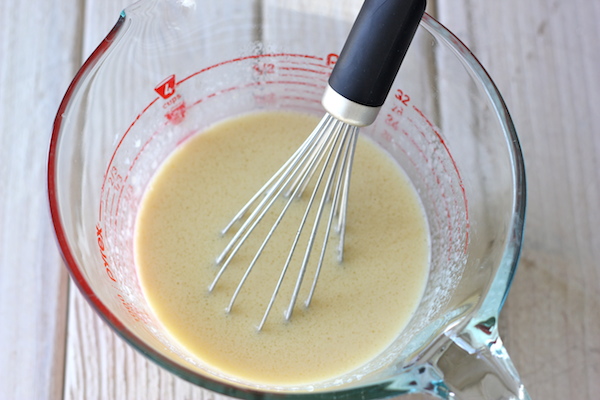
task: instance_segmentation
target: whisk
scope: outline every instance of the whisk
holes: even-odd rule
[[[257,329],[262,329],[273,306],[305,228],[310,228],[310,233],[290,301],[284,313],[285,320],[289,321],[297,301],[321,222],[325,218],[326,225],[319,257],[307,298],[304,303],[307,308],[313,297],[332,230],[338,232],[337,260],[341,262],[343,257],[348,196],[353,159],[359,128],[373,123],[387,96],[425,10],[426,0],[365,0],[330,76],[321,102],[327,113],[306,140],[287,162],[281,167],[232,219],[221,233],[226,234],[235,225],[242,224],[216,260],[220,267],[208,290],[212,292],[232,260],[258,225],[269,212],[274,212],[277,216],[237,286],[225,311],[230,312],[244,284],[280,223],[296,199],[301,196],[311,181],[314,186],[290,249],[269,302]],[[285,198],[284,206],[278,213],[271,208],[281,197]],[[331,204],[327,219],[324,215],[327,203]],[[307,220],[314,217],[312,224]]]

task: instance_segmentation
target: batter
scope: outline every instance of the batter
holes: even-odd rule
[[[394,161],[373,143],[360,136],[355,156],[350,195],[344,261],[340,265],[335,258],[335,240],[321,273],[315,296],[309,308],[304,308],[302,291],[290,323],[283,322],[283,311],[288,304],[295,273],[282,290],[266,324],[259,333],[255,328],[261,319],[289,250],[284,241],[294,237],[296,226],[283,223],[274,240],[248,280],[229,315],[224,310],[254,252],[250,250],[237,256],[211,294],[207,289],[219,270],[214,261],[232,236],[221,237],[219,232],[246,202],[297,148],[319,121],[310,116],[283,111],[247,115],[220,123],[190,139],[167,159],[149,185],[139,210],[135,238],[136,261],[143,290],[156,315],[165,327],[184,347],[217,370],[243,381],[276,386],[305,385],[337,377],[366,363],[385,350],[407,323],[420,300],[428,274],[429,238],[425,216],[413,187]],[[293,206],[290,212],[303,212]]]

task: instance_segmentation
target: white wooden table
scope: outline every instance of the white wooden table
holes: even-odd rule
[[[522,143],[528,174],[528,218],[521,264],[500,322],[500,330],[506,345],[533,399],[596,399],[600,390],[600,111],[600,0],[556,0],[429,0],[429,12],[459,36],[473,50],[498,85],[512,113]],[[0,13],[0,399],[224,399],[166,373],[126,346],[93,312],[70,281],[56,246],[48,212],[46,189],[46,153],[54,116],[63,94],[79,66],[110,29],[129,0],[1,0]]]

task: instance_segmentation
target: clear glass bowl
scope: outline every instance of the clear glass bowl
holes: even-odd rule
[[[143,0],[124,10],[113,30],[84,64],[67,91],[56,117],[49,155],[48,189],[52,216],[60,248],[74,281],[99,315],[133,347],[174,374],[213,391],[245,399],[305,398],[310,399],[380,399],[418,391],[443,398],[529,398],[497,334],[497,320],[516,268],[522,240],[525,210],[525,169],[515,129],[497,88],[470,51],[451,33],[431,17],[425,14],[387,101],[374,125],[360,130],[385,148],[407,172],[421,196],[432,235],[430,276],[424,296],[408,327],[378,359],[336,380],[298,388],[266,387],[224,376],[198,360],[169,336],[148,306],[137,279],[132,242],[135,217],[143,191],[159,164],[186,138],[220,120],[251,111],[281,109],[323,115],[320,100],[330,72],[361,3],[336,1],[311,9],[310,3],[234,0],[209,1]]]

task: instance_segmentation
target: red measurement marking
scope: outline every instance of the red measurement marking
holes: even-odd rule
[[[133,193],[133,187],[127,184],[128,179],[131,172],[144,151],[153,139],[158,135],[162,128],[168,124],[168,121],[165,121],[159,130],[154,131],[147,141],[142,145],[140,149],[136,154],[129,167],[128,172],[125,176],[123,180],[123,187],[121,190],[117,199],[117,203],[116,207],[115,214],[118,215],[120,207],[122,194],[123,194],[123,188],[127,187],[128,191],[125,201],[132,201]]]
[[[444,205],[444,210],[446,213],[447,228],[449,232],[452,232],[453,228],[450,216],[451,216],[450,209],[448,205],[448,198],[443,191],[440,196]],[[407,131],[403,130],[403,132],[408,139],[421,155],[427,165],[429,163],[429,159],[424,151],[413,138],[409,135]],[[427,145],[431,143],[424,132],[414,120],[407,118],[407,121],[411,123],[416,130],[423,138]],[[432,165],[430,169],[430,173],[435,179],[438,186],[440,186],[442,181],[436,171],[435,167]],[[443,170],[444,174],[450,176],[443,159],[440,159],[436,165],[441,165]],[[450,189],[453,195],[452,198],[456,201],[454,186],[450,185]],[[434,208],[437,222],[438,221],[442,223],[436,208]],[[448,246],[451,246],[452,237],[449,236]],[[430,126],[432,126],[430,122],[425,118]],[[448,257],[450,257],[449,253]]]
[[[176,83],[175,80],[175,75],[173,74],[165,79],[154,88],[154,89],[163,99],[167,99],[172,96],[175,92]]]
[[[470,226],[468,214],[468,207],[464,185],[456,164],[445,142],[438,131],[419,109],[413,107],[415,110],[431,129],[437,137],[448,155],[457,177],[462,193],[464,204],[466,223],[465,241],[464,250],[466,253],[469,240],[469,230]],[[398,131],[401,127],[400,120],[396,117],[403,116],[405,110],[404,107],[409,105],[411,100],[409,95],[398,89],[393,96],[398,101],[382,121],[394,130]],[[450,236],[448,246],[452,246],[451,242],[453,229],[449,204],[450,199],[443,191],[438,197],[442,202],[441,206],[446,215],[445,220]],[[428,158],[425,152],[420,146],[404,129],[402,132],[428,164]],[[432,143],[426,134],[414,120],[407,116],[406,119],[420,134],[427,145]],[[395,145],[405,153],[410,161],[421,176],[420,168],[401,146]],[[442,182],[435,169],[432,165],[430,172],[439,186]],[[443,173],[448,176],[454,176],[447,171],[445,160],[441,159],[437,165],[441,165]],[[458,199],[455,191],[455,187],[451,184],[450,189],[452,194],[451,198],[457,206],[458,204]],[[433,208],[436,221],[443,223],[444,221],[438,213],[438,206]],[[425,182],[425,189],[428,193],[432,193],[426,179]],[[391,142],[391,138],[387,137],[385,133],[391,136],[388,131],[384,131],[384,138]],[[434,152],[433,157],[437,154]]]
[[[327,75],[330,73],[327,71],[319,71],[307,68],[293,67],[282,67],[279,69],[289,71],[296,71],[313,73],[323,75]]]
[[[121,185],[123,181],[123,177],[118,172],[117,168],[113,165],[110,170],[110,174],[108,178],[109,185],[116,190],[120,190]]]
[[[275,81],[253,82],[246,84],[242,86],[236,86],[221,90],[217,92],[208,95],[195,101],[188,109],[190,109],[195,106],[209,99],[228,92],[251,87],[255,86],[268,85],[274,85],[278,84],[285,85],[295,85],[303,87],[312,87],[322,89],[321,85],[306,82],[288,81],[282,80],[284,81]],[[306,93],[312,93],[311,91]]]
[[[318,68],[322,68],[325,69],[330,72],[332,68],[332,66],[322,63],[315,63],[303,61],[301,63],[300,61],[286,60],[285,63],[291,65],[295,65],[310,66]]]
[[[182,98],[181,94],[178,94],[172,98],[168,101],[165,102],[162,106],[163,109],[166,109],[170,107],[171,106],[175,105],[178,101],[182,99]]]
[[[117,201],[116,215],[120,214],[119,213],[119,210],[123,200],[124,204],[128,206],[132,206],[134,190],[133,186],[130,184],[124,184],[122,189],[119,194]],[[128,177],[129,176],[126,176],[126,181]]]
[[[418,181],[424,184],[426,193],[428,198],[432,198],[432,193],[431,186],[429,182],[421,168],[423,164],[419,162],[417,162],[405,148],[396,142],[392,141],[393,135],[389,131],[384,129],[383,133],[383,137],[389,142],[393,143],[394,147],[402,151],[413,167],[419,177]],[[424,153],[421,147],[412,139],[407,131],[402,130],[402,132],[409,140],[412,145],[424,159]],[[436,221],[441,221],[438,211],[437,207],[433,207],[433,211],[434,215]],[[433,171],[434,175],[435,177],[435,171]]]
[[[177,125],[181,123],[185,118],[187,109],[186,106],[185,102],[181,102],[183,103],[179,105],[170,110],[165,116],[173,125]]]
[[[429,159],[426,154],[426,153],[422,148],[413,138],[407,131],[403,129],[402,132],[408,139],[413,146],[417,149],[422,158],[425,162],[427,164],[429,163]],[[432,172],[435,178],[439,181],[439,179],[434,169],[432,167]]]
[[[111,266],[106,255],[106,251],[103,234],[102,228],[99,223],[96,227],[97,244],[100,251],[101,256],[104,266],[106,272],[108,276],[113,282],[117,282],[117,281],[111,269]]]
[[[275,73],[275,64],[271,63],[261,63],[253,66],[253,70],[257,73],[262,75],[267,74],[271,74]]]
[[[391,112],[399,116],[403,116],[404,112],[404,107],[403,107],[399,105],[395,105],[391,110]]]
[[[197,133],[197,130],[194,130],[187,133],[177,142],[176,143],[176,147],[180,146],[182,144]]]
[[[281,96],[280,98],[283,100],[290,100],[307,102],[321,104],[321,103],[320,99],[307,98],[302,96]]]
[[[272,54],[264,54],[247,56],[236,58],[218,63],[200,70],[192,74],[178,82],[177,86],[178,85],[200,74],[212,69],[225,65],[246,60],[265,58],[288,57],[293,58],[310,59],[319,61],[323,61],[322,57],[313,56],[309,55],[288,53],[274,53]]]
[[[128,172],[131,172],[133,168],[139,159],[149,143],[153,140],[158,131],[155,131],[147,141],[142,145],[140,149],[132,161],[132,162],[130,166]],[[129,175],[126,175],[125,179],[125,183],[126,182]]]
[[[175,75],[171,75],[162,82],[155,88],[160,97],[165,98],[172,96],[176,92],[176,87],[188,80],[200,74],[221,66],[241,61],[254,59],[284,57],[292,59],[312,60],[323,63],[324,59],[321,57],[301,54],[283,53],[254,55],[236,58],[219,63],[213,65],[195,72],[188,76],[178,82],[175,81]],[[157,97],[148,104],[136,117],[127,129],[117,144],[109,161],[104,177],[101,188],[101,199],[105,194],[105,188],[109,173],[117,153],[123,142],[140,118],[158,101],[159,97]],[[246,88],[255,85],[268,84],[299,85],[313,87],[321,89],[320,85],[303,82],[284,81],[255,82],[242,87]],[[241,87],[231,87],[198,100],[185,110],[200,103],[210,97],[214,97],[220,94],[239,89]],[[172,115],[173,120],[178,120],[182,117],[183,109],[180,109]],[[101,201],[99,209],[99,223],[103,218],[103,207]],[[330,65],[333,61],[333,54],[329,54],[327,64]],[[267,71],[271,70],[270,63],[265,63],[264,65]],[[176,100],[172,99],[167,103],[176,102]],[[321,65],[323,64],[311,63],[311,65]],[[139,152],[135,159],[139,158]],[[288,63],[293,64],[291,60]]]
[[[108,211],[109,217],[113,208],[113,204],[114,200],[115,196],[111,189],[113,188],[109,187],[104,196],[104,209]],[[110,199],[112,199],[113,200],[111,203]]]
[[[435,134],[447,153],[455,171],[458,179],[460,189],[461,189],[464,204],[466,224],[466,233],[465,248],[464,250],[466,254],[469,241],[470,222],[468,208],[468,202],[464,185],[463,181],[456,163],[444,140],[441,135],[435,127],[423,113],[422,111],[417,108],[418,107],[413,106],[413,108],[426,122]]]
[[[129,302],[125,300],[125,299],[121,294],[117,294],[117,297],[126,310],[130,315],[136,322],[140,322],[143,321],[143,317],[147,314],[139,310],[135,304]]]
[[[109,214],[114,215],[112,216],[116,215],[113,211],[115,208],[115,201],[117,197],[117,194],[111,192],[111,199],[109,211]],[[113,219],[113,224],[117,224],[117,220],[115,219]]]
[[[253,97],[255,101],[258,105],[271,105],[276,104],[277,98],[276,94],[274,93],[271,93],[267,94],[254,94]]]
[[[287,81],[284,80],[280,81],[267,81],[263,83],[266,84],[273,84],[290,85],[295,86],[295,85],[303,87],[310,87],[315,88],[322,89],[322,85],[317,84],[313,83],[304,82],[292,81]]]
[[[114,215],[117,216],[119,215],[119,210],[121,205],[121,201],[124,190],[126,187],[133,189],[131,185],[123,185],[123,186],[119,192],[118,196],[117,197],[116,207],[115,210]],[[127,175],[125,179],[126,179],[126,181],[129,176]],[[131,196],[127,196],[128,201],[130,197]]]
[[[327,55],[326,62],[327,66],[331,66],[335,65],[339,57],[339,55],[334,53],[331,53]]]
[[[407,151],[404,147],[397,143],[392,141],[393,136],[388,130],[384,129],[383,134],[384,139],[389,137],[388,141],[393,143],[394,146],[404,153],[406,157],[412,165],[416,173],[419,178],[418,181],[423,183],[425,187],[425,192],[428,198],[432,198],[431,192],[432,194],[431,186],[429,182],[421,168],[422,163],[417,163],[411,155]],[[441,223],[441,219],[437,207],[433,207],[433,211],[435,220]],[[420,154],[422,151],[418,145],[411,141],[413,146],[414,146]],[[404,134],[408,136],[408,132],[403,131]]]
[[[423,130],[419,128],[418,124],[412,118],[408,117],[405,119],[412,124],[421,135],[422,136],[424,141],[428,144],[430,144],[432,143],[429,139],[427,135],[423,132]]]
[[[316,82],[321,82],[321,90],[324,90],[324,86],[328,81],[328,75],[322,76],[323,77],[318,76],[316,77],[303,75],[288,73],[283,73],[279,75],[282,77],[289,78],[293,78],[310,79]]]
[[[116,215],[119,212],[123,190],[127,186],[124,184],[128,181],[129,173],[124,178],[119,179],[120,185],[114,189],[117,190],[121,189],[116,199],[116,208],[114,208]],[[131,171],[143,152],[156,135],[160,132],[157,129],[152,135],[144,144],[134,158],[129,168],[130,173]],[[240,89],[241,88],[236,86],[230,88],[224,89],[218,92],[207,95],[205,98],[200,99],[193,104],[190,108],[209,98],[215,97],[221,94]],[[320,100],[307,98],[299,96],[283,96],[282,99],[308,101],[320,104]],[[296,84],[305,84],[300,82],[279,81],[281,82],[271,82],[269,83]],[[115,198],[113,195],[110,209],[112,212],[114,205]],[[253,86],[262,84],[264,83],[252,83],[245,86]],[[186,137],[183,141],[196,132],[193,132],[186,136]],[[112,167],[112,171],[116,171],[116,167]],[[313,92],[306,91],[309,94],[313,94]],[[317,86],[315,85],[307,85],[310,86]],[[108,203],[108,198],[105,199]]]
[[[398,130],[399,126],[399,121],[396,119],[394,117],[391,113],[388,113],[384,121],[388,126],[395,130]]]
[[[105,186],[110,169],[117,152],[126,137],[136,123],[141,117],[158,99],[157,97],[146,106],[142,112],[136,116],[134,120],[127,129],[121,138],[116,147],[109,161],[106,172],[105,172],[103,181],[102,183],[100,196],[102,199],[104,192]],[[99,221],[102,221],[102,209],[100,206],[99,213]]]
[[[404,93],[401,89],[397,89],[395,96],[395,98],[405,105],[409,105],[410,100],[410,96]]]
[[[393,143],[393,137],[391,133],[386,129],[384,129],[382,135],[383,139],[387,142],[389,143]]]
[[[317,90],[313,90],[307,89],[303,86],[286,91],[286,93],[290,93],[305,94],[312,97],[310,98],[312,99],[316,99],[320,102],[322,96],[323,90],[322,86],[318,85],[313,86],[313,88],[319,89]]]

